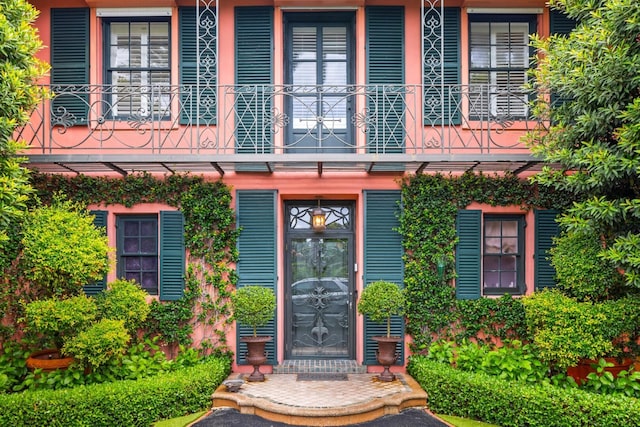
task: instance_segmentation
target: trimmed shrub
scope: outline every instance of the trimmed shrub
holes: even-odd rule
[[[134,334],[147,317],[150,311],[150,306],[146,301],[147,293],[134,281],[128,281],[123,279],[119,279],[109,283],[108,288],[96,296],[96,301],[102,318],[118,320],[123,320],[126,328],[129,333]]]
[[[0,425],[25,426],[45,425],[50,427],[63,426],[111,427],[116,426],[148,426],[156,421],[203,410],[211,406],[211,394],[230,372],[230,359],[212,358],[196,366],[171,373],[135,381],[127,381],[79,387],[55,391],[44,390],[5,395],[0,395]]]
[[[445,364],[431,361],[422,356],[416,356],[410,360],[408,371],[418,382],[427,393],[429,409],[437,413],[448,414],[480,420],[506,427],[512,426],[549,427],[612,427],[640,425],[640,402],[636,399],[617,396],[607,396],[595,394],[571,388],[567,389],[558,388],[548,384],[530,385],[519,382],[506,381],[483,373],[473,373],[457,370]]]
[[[90,366],[95,369],[107,363],[112,359],[118,358],[124,353],[131,338],[125,329],[123,320],[102,319],[91,326],[74,337],[66,341],[62,349],[63,354],[72,355],[77,363],[81,366],[86,367]]]

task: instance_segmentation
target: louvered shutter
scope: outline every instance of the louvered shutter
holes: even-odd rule
[[[182,124],[191,123],[204,125],[215,124],[217,119],[217,96],[216,87],[217,83],[216,64],[206,60],[215,59],[216,43],[215,35],[216,31],[215,25],[200,28],[199,35],[200,55],[198,53],[197,31],[198,21],[216,23],[215,11],[204,8],[200,9],[201,17],[196,17],[196,7],[179,7],[179,62],[181,93],[180,97],[182,105],[180,119]],[[205,56],[201,60],[199,98],[197,92],[197,63],[201,55]],[[200,113],[199,121],[195,116]]]
[[[396,229],[399,225],[398,215],[400,210],[401,191],[392,191],[368,190],[364,192],[365,215],[364,220],[364,266],[363,275],[365,287],[370,283],[379,280],[383,280],[393,282],[403,286],[404,274],[402,238]],[[372,365],[378,364],[375,353],[378,345],[371,338],[378,335],[386,335],[386,323],[375,323],[366,318],[364,324],[364,363]],[[393,316],[391,323],[391,335],[404,337],[404,318],[400,316]],[[396,364],[402,365],[404,361],[404,340],[396,347],[400,355]]]
[[[271,128],[265,118],[271,117],[271,95],[273,79],[273,7],[236,7],[235,14],[236,48],[235,54],[236,64],[236,83],[238,87],[236,93],[236,152],[241,153],[273,153]],[[239,170],[254,170],[251,165],[238,165]]]
[[[271,288],[276,292],[277,275],[276,266],[277,261],[276,252],[276,191],[248,191],[242,190],[236,192],[236,200],[237,226],[241,229],[238,241],[238,248],[239,256],[236,269],[238,276],[238,288],[249,285],[257,285]],[[275,317],[268,324],[257,329],[257,335],[272,336],[273,340],[266,345],[268,363],[277,364],[276,345],[276,322]],[[238,340],[236,355],[238,364],[245,364],[246,345]],[[253,334],[252,328],[245,325],[237,324],[237,337],[248,336]]]
[[[182,213],[178,211],[160,211],[160,275],[159,279],[160,283],[160,300],[165,300],[170,301],[179,299],[184,295],[185,258],[184,229],[184,218]]]
[[[481,297],[481,232],[482,212],[479,210],[460,210],[457,215],[456,227],[457,235],[459,240],[456,249],[456,297],[459,299],[476,299]]]
[[[549,251],[553,245],[553,238],[559,234],[559,225],[555,220],[559,211],[551,210],[535,210],[535,252],[534,256],[535,264],[535,277],[534,281],[536,290],[542,289],[555,286],[555,270],[549,259]]]
[[[430,9],[425,9],[424,22],[428,23],[435,20],[441,21],[443,42],[441,44],[441,37],[440,28],[434,28],[432,33],[429,28],[425,29],[425,44],[424,83],[424,124],[428,126],[441,125],[455,125],[460,124],[460,91],[458,86],[460,82],[460,31],[461,27],[460,20],[460,8],[452,8],[446,7],[441,18],[438,11]],[[439,68],[440,55],[443,60],[443,68]],[[428,66],[435,61],[439,64],[434,67]],[[442,56],[439,52],[444,47]],[[443,82],[444,88],[440,88]]]
[[[85,285],[83,288],[84,294],[91,296],[97,294],[106,288],[107,279],[105,275],[102,279],[91,284]],[[107,223],[108,211],[98,210],[93,210],[89,213],[94,216],[94,225],[97,227],[106,227]]]
[[[405,125],[404,121],[405,107],[404,68],[404,7],[392,6],[366,7],[366,50],[367,78],[369,97],[369,111],[375,120],[372,124],[373,128],[369,129],[367,135],[368,140],[367,149],[368,153],[404,153]],[[396,169],[402,165],[386,165]]]
[[[52,8],[51,13],[51,84],[55,97],[51,104],[51,119],[54,124],[63,120],[65,124],[78,125],[86,124],[88,119],[89,69],[89,8]],[[69,88],[73,86],[73,92]]]

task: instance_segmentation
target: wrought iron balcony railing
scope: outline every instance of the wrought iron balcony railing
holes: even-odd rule
[[[34,111],[29,123],[17,131],[16,136],[29,144],[28,155],[64,154],[68,155],[100,153],[241,155],[246,154],[378,154],[401,154],[408,155],[473,153],[487,155],[499,153],[528,153],[519,136],[541,124],[528,118],[529,95],[518,88],[501,88],[489,85],[444,86],[394,85],[305,86],[273,85],[219,86],[217,93],[209,88],[199,91],[196,86],[176,87],[138,87],[107,85],[85,86],[50,86],[50,96]]]

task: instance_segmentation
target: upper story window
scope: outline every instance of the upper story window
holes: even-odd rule
[[[470,59],[469,64],[470,102],[471,116],[480,119],[492,117],[526,118],[528,114],[528,97],[523,89],[527,81],[527,72],[530,67],[533,53],[529,45],[529,36],[535,31],[536,19],[535,15],[506,15],[473,14],[469,16],[469,45]]]
[[[485,217],[484,222],[483,245],[483,295],[501,295],[505,293],[518,294],[524,291],[524,216],[515,216],[494,215]]]
[[[132,19],[113,18],[104,20],[105,38],[105,82],[109,87],[106,92],[110,95],[110,116],[127,120],[150,117],[163,117],[169,115],[170,58],[170,27],[169,20],[165,18],[149,19],[138,18]]]

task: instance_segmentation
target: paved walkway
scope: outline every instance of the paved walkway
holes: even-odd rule
[[[445,423],[425,411],[426,394],[410,376],[405,374],[398,374],[396,380],[391,382],[380,382],[375,374],[346,374],[341,378],[326,379],[322,377],[309,380],[295,374],[267,374],[265,382],[245,382],[238,392],[228,392],[225,386],[220,386],[213,395],[213,411],[193,425],[197,427],[240,426],[257,427],[295,425],[312,426],[331,426],[350,425],[366,427],[380,426],[407,427],[446,427]],[[243,378],[241,374],[232,374],[229,379]]]

